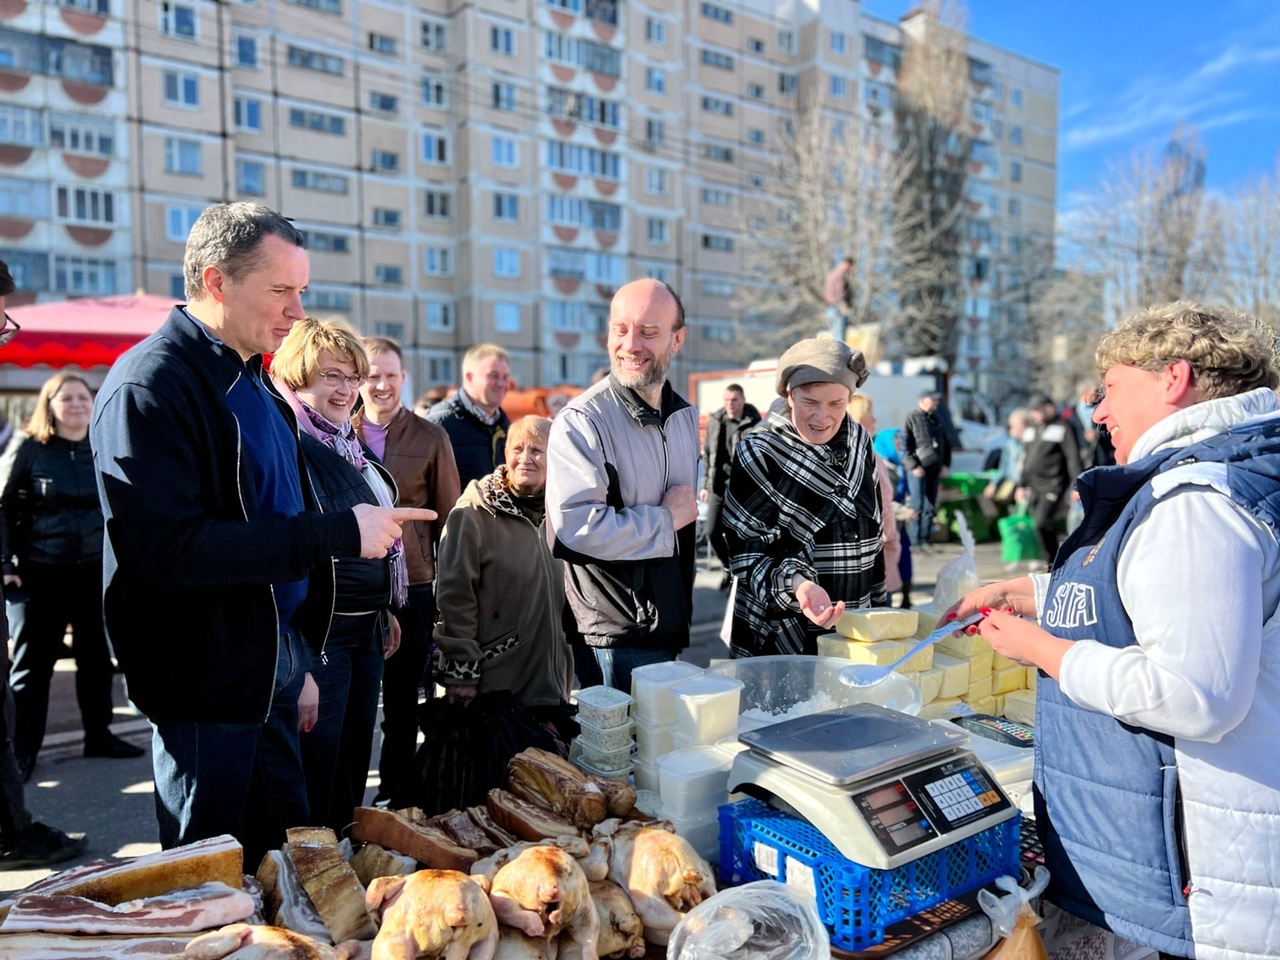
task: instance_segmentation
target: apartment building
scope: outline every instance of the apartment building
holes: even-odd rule
[[[777,134],[803,96],[821,89],[828,109],[849,122],[887,122],[903,28],[861,15],[856,0],[476,0],[465,5],[443,0],[0,0],[0,251],[23,287],[41,298],[133,291],[182,296],[181,256],[188,227],[208,203],[255,198],[295,219],[312,254],[311,312],[345,316],[364,331],[395,336],[407,345],[415,387],[458,380],[461,351],[480,340],[504,344],[520,384],[584,383],[605,360],[605,321],[612,290],[636,276],[659,277],[683,294],[692,331],[673,374],[738,365],[751,354],[750,278],[744,272],[744,245],[777,173]],[[1025,232],[1052,235],[1057,71],[973,41],[973,129],[982,136],[971,194],[969,283],[961,363],[984,375],[1009,362],[1001,353],[1016,312],[1003,303],[1008,279],[1000,264]]]

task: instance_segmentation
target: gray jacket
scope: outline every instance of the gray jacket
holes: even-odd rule
[[[694,524],[674,532],[670,512],[660,504],[666,491],[673,486],[696,487],[699,450],[699,419],[697,411],[665,384],[660,410],[655,410],[610,376],[573,400],[554,420],[548,449],[547,522],[555,555],[565,561],[566,594],[580,633],[590,646],[642,647],[681,650],[688,644],[694,569]]]

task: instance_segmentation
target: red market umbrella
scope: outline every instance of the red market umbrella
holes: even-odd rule
[[[21,332],[0,351],[0,362],[26,368],[42,365],[58,368],[73,365],[85,370],[97,366],[109,366],[124,352],[159,328],[168,317],[176,301],[171,298],[143,294],[100,298],[88,298],[13,307],[7,313],[22,327]]]

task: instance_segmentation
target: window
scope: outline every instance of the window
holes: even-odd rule
[[[763,175],[755,173],[750,173],[747,175],[748,185],[754,189],[763,189],[765,185],[765,179]]]
[[[1023,104],[1023,91],[1019,88],[1013,88],[1011,91],[1011,105],[1016,108],[1021,108]]]
[[[510,138],[494,135],[491,141],[491,160],[494,166],[513,168],[518,165],[518,155],[516,142]]]
[[[603,74],[614,78],[621,76],[621,51],[592,41],[568,37],[562,34],[547,32],[546,37],[546,55],[549,60],[573,66],[580,66],[591,72]]]
[[[287,62],[291,66],[337,76],[344,75],[344,61],[338,57],[289,45],[287,49]]]
[[[970,102],[970,115],[972,120],[977,123],[986,124],[992,120],[993,114],[993,108],[991,103],[973,98]]]
[[[732,238],[726,236],[715,234],[703,234],[701,240],[701,245],[704,249],[722,252],[732,252],[734,249],[734,242]]]
[[[732,70],[734,66],[733,58],[729,55],[714,51],[704,49],[701,53],[701,59],[702,63],[719,69],[728,70]]]
[[[310,251],[346,254],[350,252],[349,236],[342,234],[333,233],[303,229],[298,230],[302,236],[304,247]]]
[[[746,86],[747,96],[752,99],[763,100],[765,95],[765,87],[761,84],[749,82]]]
[[[997,158],[996,152],[994,147],[991,143],[983,141],[976,140],[972,143],[970,156],[972,160],[986,165],[994,165]]]
[[[36,253],[8,248],[0,248],[0,258],[8,264],[11,274],[18,289],[36,291],[48,289],[48,255],[44,253]]]
[[[664,246],[668,243],[668,223],[666,219],[650,217],[647,221],[647,239],[650,244]]]
[[[397,43],[394,37],[377,33],[371,32],[368,35],[368,46],[371,51],[382,54],[390,55],[394,56],[397,51]]]
[[[114,154],[114,126],[111,120],[92,118],[80,115],[64,115],[55,113],[50,117],[49,142],[51,146],[72,153],[109,157]]]
[[[994,81],[994,69],[991,64],[971,58],[969,60],[969,78],[973,83],[985,86],[990,86]]]
[[[703,203],[708,205],[717,206],[728,206],[732,204],[733,200],[733,194],[728,190],[713,188],[702,188],[700,195]]]
[[[434,77],[424,77],[422,81],[422,101],[424,105],[432,107],[447,108],[448,103],[447,92],[447,85],[444,80]]]
[[[450,383],[455,380],[454,365],[454,357],[449,354],[436,354],[424,353],[428,368],[428,379],[437,383]]]
[[[735,338],[734,328],[731,324],[723,323],[703,323],[702,328],[702,335],[704,339],[712,342],[729,343],[734,342]]]
[[[236,39],[236,65],[241,67],[258,68],[258,45],[257,38],[240,34]]]
[[[664,46],[666,42],[666,26],[665,22],[652,17],[647,17],[645,24],[645,40],[653,45]]]
[[[547,249],[548,270],[553,277],[576,279],[613,286],[618,286],[625,282],[627,273],[626,258],[618,255],[597,253],[565,248],[552,247]]]
[[[58,5],[81,10],[104,17],[109,15],[110,9],[109,0],[58,0]]]
[[[43,219],[49,217],[49,195],[46,184],[37,181],[5,177],[0,179],[0,216],[15,216]]]
[[[165,169],[167,173],[195,176],[202,174],[202,147],[199,141],[168,136],[165,140]]]
[[[348,190],[347,178],[343,176],[302,169],[294,169],[291,173],[291,184],[297,188],[339,194],[346,194]]]
[[[238,194],[250,196],[265,196],[265,168],[262,162],[248,160],[237,160],[236,171]]]
[[[260,133],[262,129],[262,102],[256,98],[245,96],[236,96],[234,103],[234,121],[237,129],[245,132]]]
[[[620,110],[619,103],[587,94],[556,87],[548,87],[547,113],[556,118],[567,120],[581,121],[617,128],[620,124]]]
[[[830,48],[832,53],[842,56],[846,54],[847,48],[847,35],[842,32],[833,32],[830,36]]]
[[[997,118],[993,118],[991,125],[991,131],[993,139],[1000,140],[1003,134],[1003,124],[1001,120]]]
[[[375,283],[390,286],[403,286],[403,271],[402,267],[396,265],[376,264],[374,270],[374,277]]]
[[[645,192],[650,195],[663,196],[667,195],[668,172],[664,169],[651,167],[646,170],[645,181]]]
[[[196,36],[196,15],[193,7],[163,1],[160,5],[160,31],[162,35],[194,40]]]
[[[512,334],[519,333],[521,326],[521,311],[520,304],[511,302],[496,302],[494,306],[494,328],[495,332]]]
[[[902,54],[902,47],[871,36],[864,36],[864,53],[867,60],[889,67],[895,71],[900,67]]]
[[[967,222],[966,235],[968,239],[982,243],[989,242],[991,235],[990,223],[985,220],[979,220],[971,219]]]
[[[314,286],[303,292],[303,306],[309,310],[327,310],[345,313],[350,312],[351,306],[351,298],[349,293],[339,291],[318,289]]]
[[[116,261],[87,257],[58,255],[54,257],[54,289],[58,291],[79,294],[88,294],[111,295],[118,292],[117,269]]]
[[[431,276],[452,276],[452,252],[449,248],[441,247],[427,247],[424,252],[424,273]]]
[[[199,79],[196,74],[176,71],[163,71],[164,99],[167,104],[184,106],[194,108],[199,107]]]
[[[292,107],[289,111],[289,119],[290,125],[296,128],[305,129],[337,135],[345,135],[345,119],[338,115],[317,111],[311,111]]]
[[[763,130],[756,128],[750,128],[747,132],[747,141],[754,145],[763,145],[765,141],[765,134]]]
[[[705,144],[702,151],[704,158],[720,162],[729,163],[733,163],[733,151],[730,147],[713,144]]]
[[[1021,182],[1022,178],[1022,164],[1017,161],[1012,161],[1010,165],[1009,177],[1012,182]]]
[[[340,14],[342,11],[340,0],[288,0],[292,4],[318,10],[329,13]]]
[[[506,111],[514,111],[516,107],[516,97],[514,84],[506,83],[493,83],[492,88],[492,106],[496,109]]]
[[[1010,131],[1010,142],[1014,145],[1021,146],[1023,141],[1021,125],[1012,125]]]
[[[665,71],[655,68],[647,67],[645,71],[645,87],[646,91],[659,95],[665,95],[666,87]]]
[[[56,190],[56,214],[58,219],[95,225],[108,225],[116,223],[114,194],[109,191],[59,186]]]
[[[429,191],[424,192],[424,216],[429,219],[442,220],[451,220],[451,194],[443,191]]]
[[[778,40],[777,45],[780,51],[784,53],[795,53],[795,35],[793,31],[789,30],[780,30],[778,33]]]
[[[514,56],[515,52],[514,32],[508,28],[493,26],[490,30],[490,49],[507,56]]]
[[[402,222],[402,215],[400,211],[395,209],[375,207],[373,210],[373,222],[375,226],[391,229],[400,229]]]
[[[494,220],[509,222],[518,222],[519,197],[515,194],[498,192],[494,194]]]
[[[520,252],[514,248],[499,247],[493,249],[493,273],[495,277],[513,279],[520,277]]]
[[[579,302],[551,301],[545,305],[545,319],[548,327],[554,330],[588,333],[601,333],[606,329],[607,319],[607,311],[595,310],[595,306]]]
[[[842,99],[846,97],[847,93],[847,81],[845,77],[832,75],[829,79],[829,84],[830,94],[833,98]]]
[[[32,108],[4,105],[0,105],[0,143],[28,146],[42,146],[44,142],[44,122],[40,111]]]
[[[399,154],[394,152],[381,150],[372,150],[371,165],[372,170],[382,172],[397,172],[400,168],[400,161]]]
[[[447,32],[445,24],[424,20],[421,25],[421,38],[420,43],[422,48],[436,53],[443,53],[447,51]]]
[[[700,8],[701,15],[705,18],[711,19],[727,25],[733,23],[733,17],[732,12],[724,8],[711,3],[703,2]]]
[[[702,111],[722,116],[729,117],[733,116],[733,102],[716,97],[708,96],[702,96],[701,101]]]
[[[398,112],[398,97],[374,91],[370,93],[370,109],[375,111],[387,113],[394,113]]]
[[[447,136],[440,131],[428,131],[422,135],[422,156],[425,163],[436,165],[447,163],[449,150]]]
[[[763,40],[758,38],[749,38],[747,42],[749,52],[757,54],[763,54],[765,51],[765,44]]]
[[[387,321],[375,321],[374,326],[374,335],[389,338],[399,343],[405,342],[406,336],[406,331],[405,324],[401,322]]]
[[[424,305],[427,329],[432,332],[451,332],[454,328],[454,314],[452,302],[432,301],[427,301]]]
[[[204,209],[197,206],[183,206],[169,205],[165,207],[166,239],[176,243],[185,243],[192,227]]]
[[[185,300],[185,278],[182,273],[170,274],[170,296],[176,300]]]
[[[797,77],[793,74],[779,73],[779,92],[785,96],[794,96],[797,86]]]
[[[1021,213],[1021,201],[1017,198],[1009,198],[1008,210],[1009,216],[1015,218],[1020,217]]]
[[[589,147],[555,141],[547,142],[547,164],[549,168],[576,174],[605,177],[611,179],[619,179],[621,174],[621,162],[618,154]]]
[[[708,280],[702,280],[700,286],[702,295],[724,298],[732,297],[734,291],[734,287],[732,283],[726,281]]]
[[[651,149],[661,146],[665,141],[665,124],[663,121],[654,119],[646,119],[645,124],[645,146]]]
[[[547,0],[547,4],[550,6],[558,7],[572,13],[576,14],[581,12],[582,0]]]

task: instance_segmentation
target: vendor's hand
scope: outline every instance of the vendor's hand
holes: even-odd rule
[[[702,489],[699,493],[698,498],[700,502],[706,503],[709,497],[709,493],[706,489]]]
[[[1064,655],[1070,648],[1071,642],[1055,637],[1030,620],[1022,618],[1004,610],[992,609],[984,611],[984,619],[981,623],[980,632],[996,652],[1014,661],[1040,668],[1050,677],[1058,680]]]
[[[815,582],[806,579],[795,588],[795,596],[800,605],[801,612],[812,622],[821,627],[827,628],[833,626],[841,617],[845,609],[844,601],[839,601],[833,605],[827,592]]]
[[[1017,487],[1014,494],[1015,502],[1019,504],[1023,504],[1027,502],[1028,496],[1027,488],[1023,487]]]
[[[3,575],[3,582],[4,586],[15,586],[21,588],[22,584],[21,576],[14,574]]]
[[[984,489],[983,496],[986,499],[994,499],[998,487],[993,483],[989,483]]]
[[[306,733],[310,732],[318,718],[319,693],[318,687],[309,671],[305,675],[303,687],[298,699],[299,729]]]
[[[468,703],[475,698],[478,692],[478,684],[443,684],[447,703]]]
[[[388,659],[396,652],[400,645],[401,641],[401,627],[396,617],[392,616],[390,620],[389,630],[383,642],[383,648],[384,660]]]
[[[912,469],[912,475],[916,477],[923,477],[927,474],[923,467],[917,467]]]
[[[949,621],[963,619],[987,609],[1012,609],[1015,614],[1035,618],[1037,614],[1033,581],[1028,575],[983,586],[966,594],[946,611],[938,621],[940,627]]]

